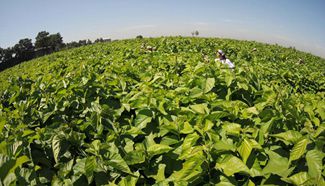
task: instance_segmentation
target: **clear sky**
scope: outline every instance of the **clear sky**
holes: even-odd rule
[[[151,36],[162,36],[177,35],[190,36],[192,31],[199,30],[200,36],[211,37],[223,37],[239,39],[254,40],[270,43],[276,43],[286,46],[293,46],[301,50],[325,57],[325,0],[159,0],[50,0],[0,0],[0,47],[4,48],[13,45],[23,38],[29,38],[34,39],[39,31],[45,30],[51,33],[60,32],[65,42],[83,39],[95,39],[100,37],[113,39],[132,38],[140,34],[146,37]]]

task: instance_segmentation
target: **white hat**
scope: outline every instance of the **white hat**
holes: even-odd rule
[[[223,51],[220,49],[219,48],[217,52],[222,55],[225,55]]]

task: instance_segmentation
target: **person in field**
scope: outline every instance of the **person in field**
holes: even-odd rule
[[[225,53],[221,50],[219,49],[217,52],[218,56],[215,60],[215,62],[221,62],[223,64],[227,65],[230,69],[234,69],[235,67],[235,66],[230,60],[226,58]]]

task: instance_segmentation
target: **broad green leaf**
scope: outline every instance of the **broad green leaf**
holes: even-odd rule
[[[132,127],[128,130],[124,132],[126,133],[123,134],[128,135],[134,135],[135,136],[140,134],[144,134],[144,133],[140,128],[131,126]]]
[[[242,142],[238,149],[237,149],[242,158],[244,163],[246,164],[246,162],[251,153],[251,152],[253,148],[260,149],[262,148],[255,140],[251,139],[247,139],[245,138]]]
[[[313,138],[316,138],[325,131],[325,123],[324,123],[320,125],[316,130],[313,136],[315,137]]]
[[[309,142],[309,140],[305,138],[304,138],[300,140],[294,145],[294,146],[290,153],[290,158],[289,160],[290,162],[298,159],[304,154],[305,154],[306,148]]]
[[[107,164],[120,171],[130,174],[132,174],[129,167],[125,161],[121,156],[117,147],[112,143],[109,149],[110,154],[109,159],[107,162]]]
[[[223,122],[222,129],[224,130],[229,134],[239,135],[242,129],[241,130],[241,125],[236,123],[231,123],[225,122],[224,124]]]
[[[65,177],[71,172],[73,167],[74,161],[74,159],[71,159],[70,161],[64,164],[63,165],[58,172],[58,174],[59,176],[64,178]]]
[[[294,144],[302,137],[302,134],[300,132],[291,130],[288,130],[288,131],[276,134],[272,134],[269,136],[272,136],[276,138],[285,142],[288,142]]]
[[[221,171],[227,176],[231,176],[236,173],[244,173],[249,175],[250,174],[250,170],[248,168],[240,159],[235,156],[231,155],[225,155],[221,160],[217,161],[215,168]]]
[[[161,154],[165,153],[173,149],[167,145],[159,144],[155,144],[150,146],[149,147],[147,150],[148,153],[150,157]]]
[[[189,134],[194,132],[194,130],[190,124],[189,122],[184,122],[182,130],[179,132],[182,134]]]
[[[214,111],[210,113],[207,117],[209,119],[213,121],[226,117],[230,115],[230,113],[223,111]]]
[[[259,113],[255,107],[250,107],[248,108],[247,108],[242,111],[242,117],[245,118],[250,118],[254,116],[252,115],[258,115]]]
[[[127,153],[125,157],[124,158],[126,162],[128,165],[132,165],[141,163],[145,162],[145,152],[143,151],[132,151],[128,153]]]
[[[12,172],[14,172],[16,168],[21,166],[23,164],[29,161],[30,161],[28,157],[24,155],[25,156],[21,156],[16,159],[15,162],[14,166],[10,169],[9,173]]]
[[[178,181],[190,181],[200,177],[201,171],[201,167],[200,167],[203,162],[203,160],[199,158],[191,158],[191,159],[184,162],[181,170],[175,172],[168,178],[169,180]]]
[[[60,134],[56,135],[55,135],[52,140],[52,149],[55,162],[58,163],[59,157],[62,152],[61,151],[61,142],[64,138],[64,136]]]
[[[165,111],[164,104],[166,102],[163,101],[162,100],[159,104],[158,109],[163,115],[167,115],[169,114]]]
[[[273,150],[269,150],[265,152],[268,154],[269,158],[267,165],[265,166],[263,170],[263,174],[275,174],[281,177],[286,177],[290,174],[292,170],[289,169],[289,165],[290,163],[287,158],[281,156],[275,152],[271,151]]]
[[[191,105],[190,108],[192,110],[196,113],[201,114],[208,114],[209,112],[209,108],[208,110],[207,104],[194,104],[196,105]]]
[[[129,175],[123,178],[122,179],[118,184],[118,186],[136,186],[137,181],[139,176],[139,174],[137,171],[134,175],[134,176]]]
[[[308,151],[306,155],[306,159],[308,167],[308,172],[309,176],[313,178],[314,179],[319,180],[319,179],[321,176],[322,171],[323,167],[323,165],[322,161],[324,157],[324,153],[321,152],[317,150],[310,150],[312,151]]]
[[[147,124],[151,122],[153,114],[151,113],[153,112],[147,109],[145,109],[140,111],[139,111],[134,121],[135,122],[135,126],[139,128],[140,129],[141,129],[145,128]]]
[[[227,140],[220,140],[216,142],[213,146],[215,150],[219,152],[226,151],[233,151],[233,153],[236,149],[234,145],[231,141]]]
[[[80,176],[81,174],[85,174],[85,166],[86,158],[82,158],[84,159],[77,159],[75,165],[73,167],[73,171],[75,176]]]
[[[234,78],[232,74],[226,74],[225,79],[225,81],[228,88],[231,84]]]
[[[110,156],[110,160],[106,163],[109,163],[107,164],[118,170],[123,172],[131,174],[131,172],[127,164],[124,160],[119,154],[115,153],[114,154]]]
[[[194,133],[187,135],[183,142],[182,147],[182,149],[183,151],[188,149],[192,147],[196,144],[196,142],[200,137],[197,133]]]
[[[158,167],[158,171],[156,175],[152,176],[156,181],[156,183],[158,183],[166,180],[165,175],[165,171],[166,165],[164,164],[159,164]]]
[[[215,82],[215,78],[207,78],[205,82],[204,91],[204,93],[207,93],[213,89]]]
[[[307,172],[300,172],[296,174],[295,174],[292,176],[288,178],[281,178],[282,180],[295,185],[304,185],[304,182],[305,184],[308,180],[309,179],[310,179]]]
[[[88,156],[85,162],[85,174],[88,181],[88,185],[89,184],[91,183],[93,179],[93,175],[96,168],[97,168],[97,164],[96,157],[92,156],[89,157]]]

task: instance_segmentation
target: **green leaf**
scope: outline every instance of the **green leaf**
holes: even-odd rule
[[[296,174],[295,174],[292,176],[288,178],[281,178],[282,180],[295,185],[304,185],[304,183],[306,183],[308,181],[309,177],[307,173],[308,172],[300,172]]]
[[[305,153],[307,145],[308,145],[309,141],[309,140],[305,138],[303,139],[302,139],[296,143],[290,153],[290,158],[289,160],[290,162],[298,159]]]
[[[209,108],[208,110],[207,104],[194,104],[196,105],[191,105],[190,108],[192,110],[196,113],[201,114],[208,114],[209,112]]]
[[[73,167],[74,161],[74,159],[71,159],[70,161],[62,165],[62,166],[58,172],[58,175],[63,178],[67,176],[71,171]]]
[[[322,161],[324,157],[324,153],[320,152],[322,151],[314,150],[310,150],[312,151],[308,151],[306,155],[306,159],[308,167],[308,174],[314,179],[318,180],[320,179],[323,167],[323,165]]]
[[[93,174],[96,168],[97,168],[97,164],[96,157],[92,156],[89,157],[88,156],[85,162],[85,174],[87,178],[88,182],[89,185],[92,182],[93,178]]]
[[[148,153],[150,157],[161,154],[165,153],[173,149],[174,148],[172,148],[167,145],[159,144],[155,144],[150,146],[149,147],[147,150]]]
[[[189,134],[194,132],[194,130],[190,124],[189,122],[184,122],[182,130],[179,132],[182,134]]]
[[[24,155],[25,156],[21,156],[15,160],[15,162],[14,166],[10,169],[9,173],[11,172],[15,172],[13,171],[18,167],[19,167],[23,164],[29,161],[30,161],[28,157]]]
[[[152,179],[153,177],[156,181],[156,183],[162,182],[166,180],[165,175],[165,171],[166,165],[164,164],[159,164],[158,167],[158,171],[156,175],[152,176]]]
[[[240,159],[235,156],[231,155],[225,155],[221,160],[217,161],[215,168],[221,171],[227,176],[231,176],[236,173],[244,173],[249,175],[250,174],[250,170],[248,168]]]
[[[192,133],[192,134],[187,135],[183,142],[182,147],[182,149],[183,151],[188,149],[195,145],[197,140],[201,137],[196,133]]]
[[[269,157],[269,160],[267,164],[264,168],[263,170],[263,174],[275,174],[281,177],[287,177],[291,172],[290,168],[289,170],[289,165],[290,163],[287,158],[281,156],[275,152],[274,152],[270,150],[266,151]]]
[[[1,120],[3,121],[0,121],[0,133],[1,135],[6,121],[5,120]],[[2,119],[1,117],[0,119]]]
[[[64,138],[64,136],[60,134],[56,135],[55,135],[52,140],[52,146],[53,156],[56,163],[58,163],[59,157],[60,156],[62,152],[61,151],[61,142]]]
[[[231,141],[227,140],[220,140],[216,142],[213,146],[215,150],[219,152],[226,151],[232,151],[234,152],[236,150],[234,145]]]
[[[215,78],[207,78],[205,82],[204,89],[204,93],[209,93],[207,92],[211,91],[214,86],[215,82]]]
[[[194,180],[199,177],[200,177],[201,171],[201,167],[200,167],[203,162],[203,160],[199,158],[195,158],[195,157],[184,162],[181,170],[174,172],[168,179],[168,180],[179,181],[190,181]]]
[[[132,151],[128,153],[127,153],[125,157],[124,158],[127,164],[130,165],[139,164],[145,162],[145,152],[143,151]]]
[[[120,171],[130,174],[132,174],[127,164],[121,156],[117,153],[113,153],[110,157],[109,162],[108,160],[107,164]]]
[[[244,163],[246,164],[246,162],[251,153],[252,149],[255,148],[260,149],[262,148],[255,140],[251,139],[247,139],[245,138],[242,142],[238,149],[237,149],[242,158]]]
[[[109,160],[104,162],[108,162],[106,163],[111,166],[117,170],[130,174],[132,174],[129,167],[125,161],[121,156],[119,150],[114,143],[110,143],[109,152]]]
[[[134,175],[134,176],[129,175],[123,178],[122,179],[118,184],[118,186],[136,186],[137,181],[139,176],[139,174],[137,171]]]
[[[140,111],[139,111],[134,121],[135,122],[135,126],[139,128],[140,129],[141,129],[145,128],[147,124],[151,122],[153,114],[151,113],[153,112],[147,109],[145,109]]]
[[[246,118],[250,118],[254,115],[258,115],[259,113],[256,108],[257,107],[248,107],[250,108],[243,109],[242,113],[242,117],[246,119]]]
[[[274,137],[285,142],[290,142],[288,143],[295,144],[302,136],[302,134],[300,132],[291,130],[288,130],[288,131],[276,134],[271,134],[270,136]]]
[[[223,122],[222,129],[225,130],[228,134],[239,135],[242,129],[241,130],[241,125],[236,123],[231,123],[225,122],[224,124]]]
[[[214,121],[228,116],[230,115],[230,113],[223,111],[214,111],[210,113],[207,117],[209,119]]]
[[[231,84],[234,78],[232,74],[226,74],[225,79],[225,81],[228,88]]]
[[[167,115],[169,114],[165,111],[164,106],[165,101],[161,101],[159,104],[158,109],[163,115]]]

